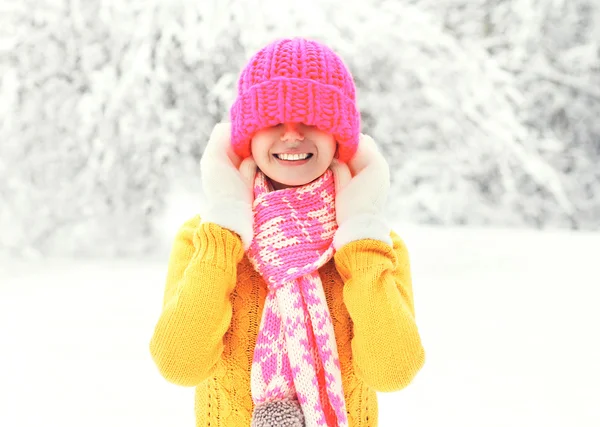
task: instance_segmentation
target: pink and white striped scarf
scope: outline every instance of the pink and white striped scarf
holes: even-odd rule
[[[331,319],[318,269],[331,259],[334,253],[332,242],[337,227],[335,211],[335,186],[333,174],[329,169],[321,177],[304,186],[274,191],[265,175],[259,171],[255,179],[254,224],[254,238],[247,254],[256,271],[262,275],[269,289],[257,338],[251,372],[251,393],[256,407],[279,401],[299,402],[306,426],[348,427],[348,423],[338,353]],[[267,425],[263,420],[252,425]]]

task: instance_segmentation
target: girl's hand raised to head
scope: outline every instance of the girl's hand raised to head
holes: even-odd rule
[[[252,209],[254,180],[257,168],[253,158],[249,157],[243,160],[233,152],[230,142],[231,128],[230,123],[219,123],[214,128],[211,134],[200,163],[202,183],[205,196],[205,201],[201,218],[203,222],[212,222],[239,234],[245,249],[249,248],[253,234],[253,214]]]
[[[347,164],[341,163],[334,159],[331,168],[334,174],[336,185],[336,216],[338,227],[334,241],[334,245],[337,249],[352,241],[368,238],[379,240],[392,244],[390,233],[391,229],[386,222],[384,215],[384,210],[390,187],[390,176],[388,164],[371,137],[361,133],[357,152]]]

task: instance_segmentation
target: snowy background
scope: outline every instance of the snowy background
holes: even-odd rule
[[[175,230],[201,207],[199,160],[213,125],[227,117],[239,71],[254,52],[276,37],[302,35],[324,41],[340,54],[355,76],[364,132],[374,136],[389,160],[393,181],[387,212],[397,231],[406,239],[413,261],[417,320],[427,353],[427,364],[410,387],[398,393],[381,394],[381,424],[386,426],[600,426],[600,344],[598,339],[600,279],[596,266],[600,244],[600,5],[597,0],[307,0],[297,1],[255,0],[0,0],[0,369],[0,426],[128,425],[193,425],[193,391],[167,384],[152,365],[147,345],[161,308],[166,259]]]

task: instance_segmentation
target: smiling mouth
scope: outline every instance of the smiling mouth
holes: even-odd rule
[[[291,161],[299,161],[311,159],[310,158],[314,155],[311,153],[288,154],[283,153],[276,153],[278,154],[273,154],[273,156],[280,160]]]

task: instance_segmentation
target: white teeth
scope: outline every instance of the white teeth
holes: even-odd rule
[[[276,154],[276,155],[279,159],[292,161],[303,160],[309,157],[309,153],[295,154],[286,154],[282,153],[280,154]]]

